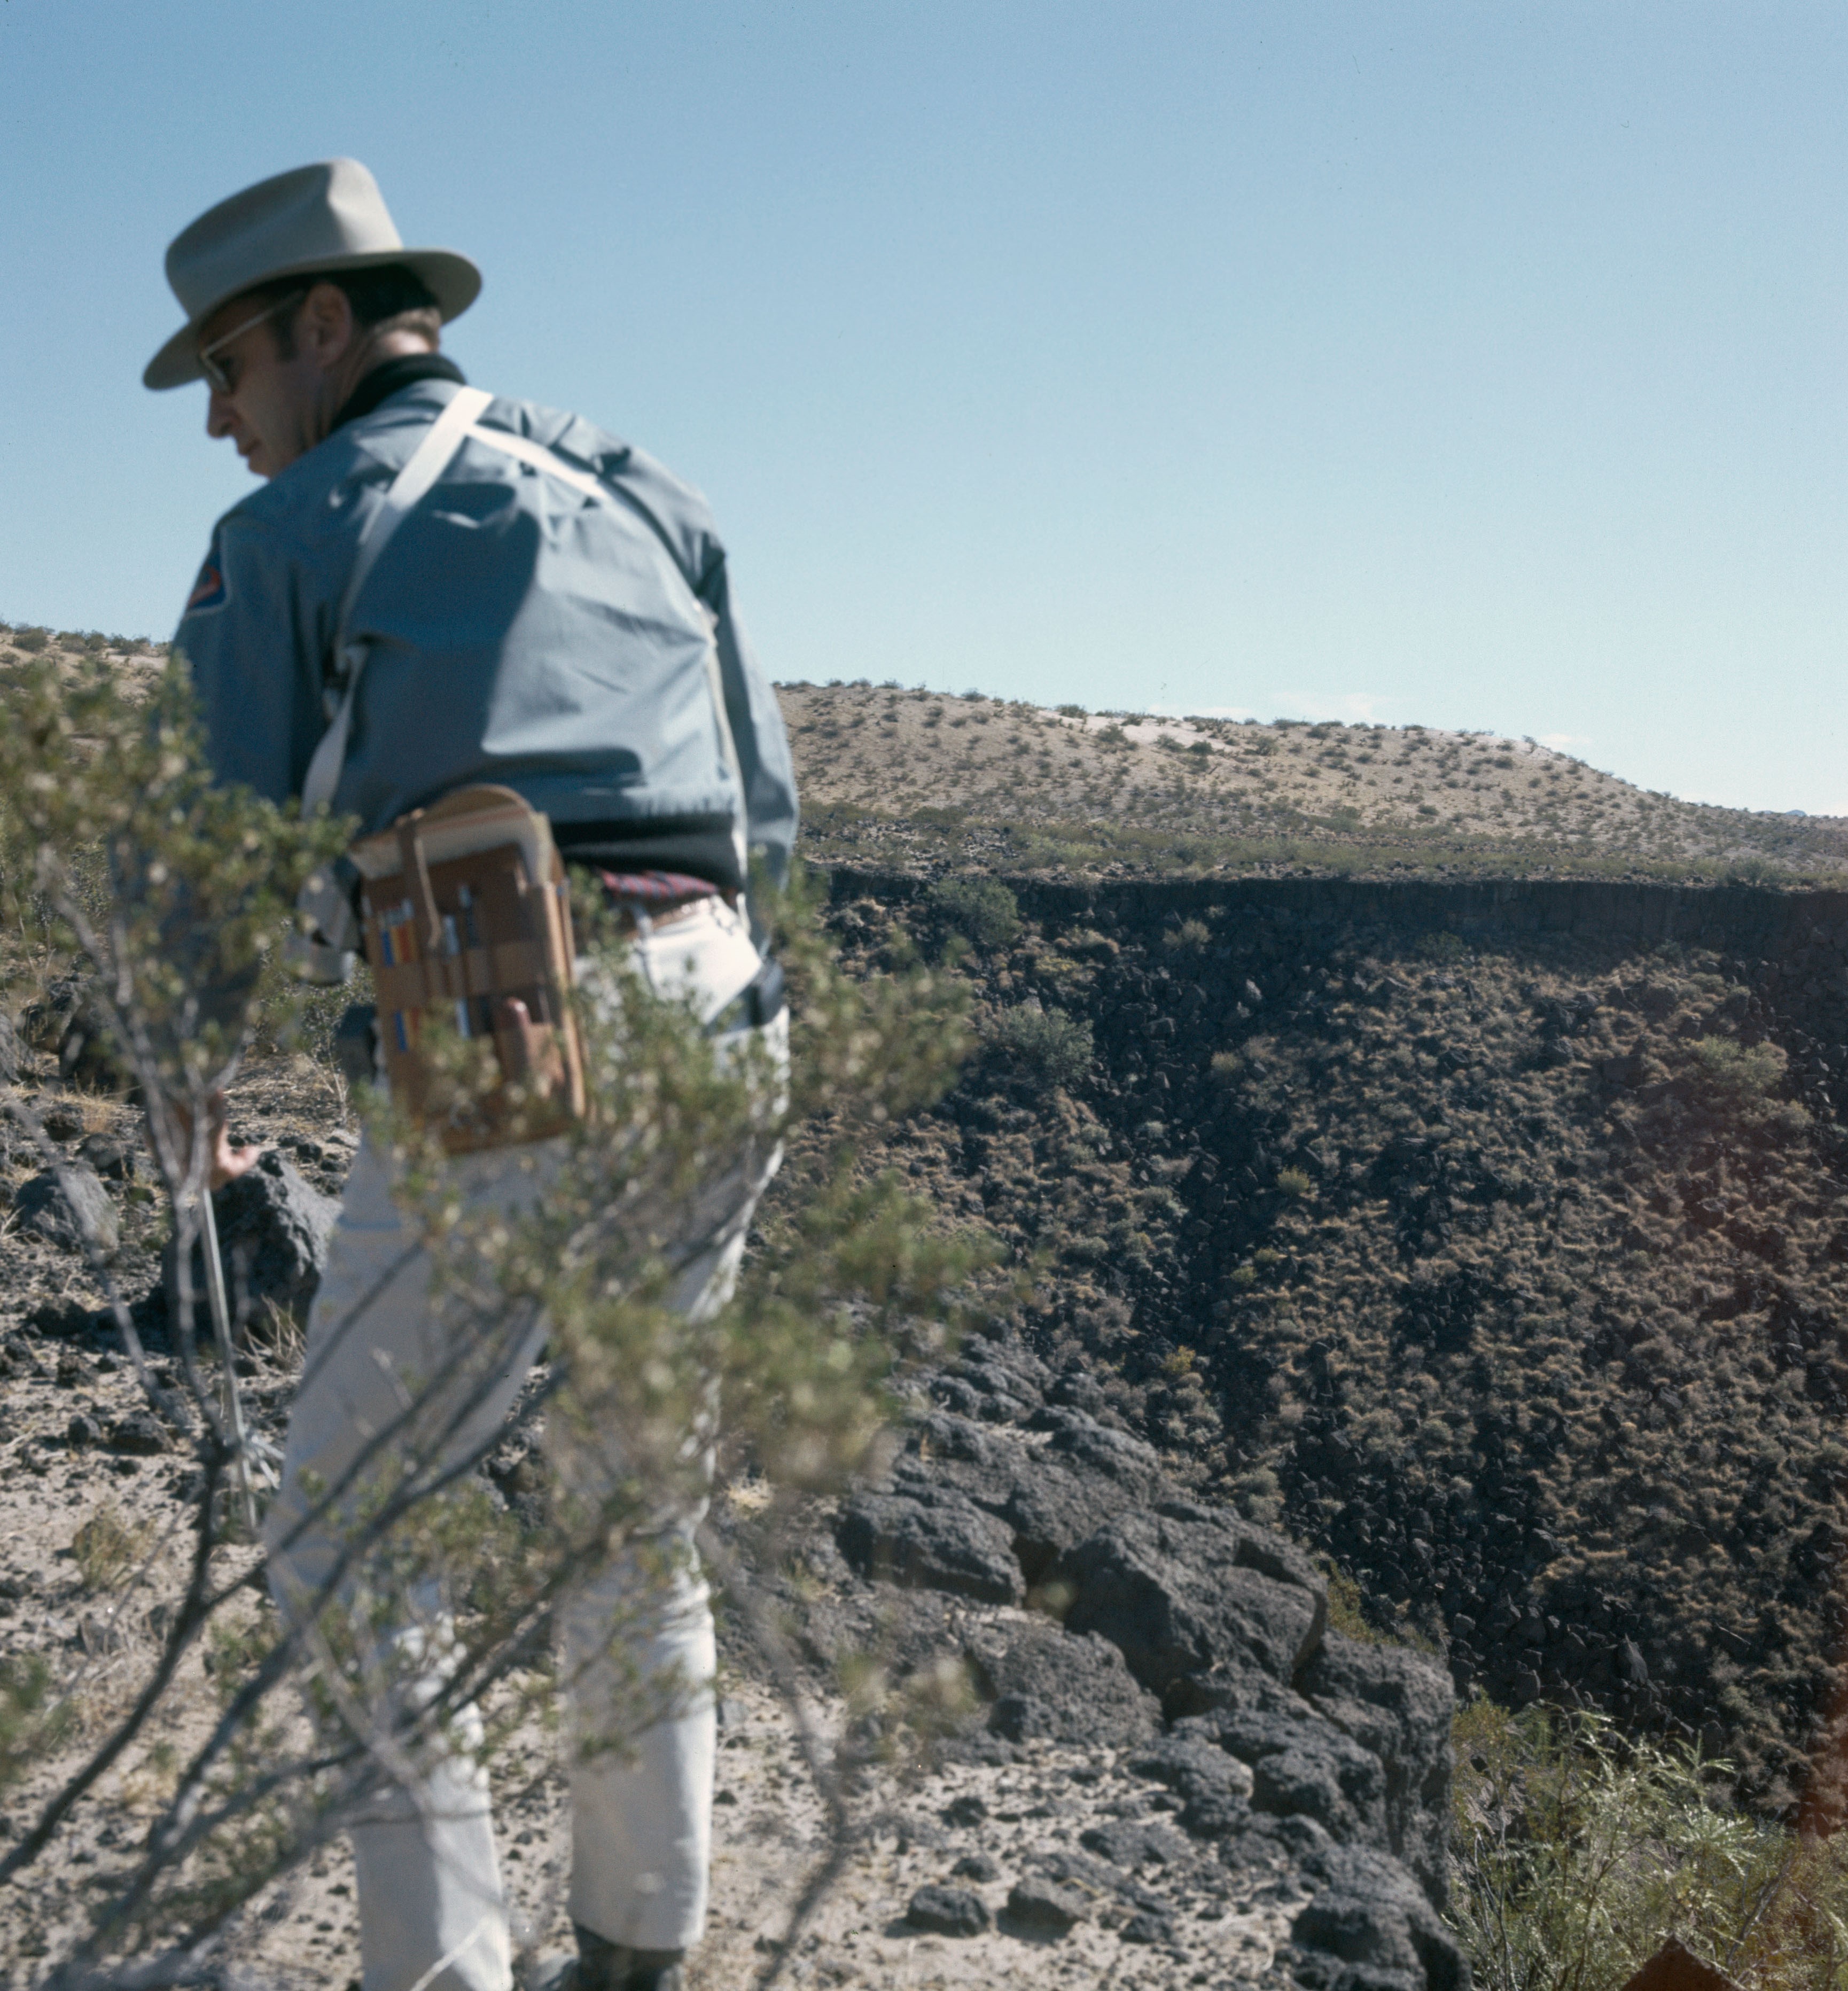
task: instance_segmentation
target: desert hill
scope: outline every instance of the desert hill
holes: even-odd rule
[[[1848,822],[1716,808],[1646,791],[1534,741],[1407,727],[1237,722],[1044,709],[969,694],[958,698],[864,682],[780,690],[801,776],[808,849],[819,859],[955,865],[1099,876],[1160,874],[1724,878],[1834,877],[1848,874]]]
[[[1530,738],[1334,722],[1261,723],[1038,706],[970,692],[957,696],[862,681],[778,687],[804,795],[803,849],[815,860],[928,865],[1103,877],[1138,875],[1582,877],[1827,883],[1848,877],[1848,819],[1720,808],[1644,790]],[[0,626],[0,683],[30,655],[103,658],[131,679],[148,677],[165,660],[167,645],[115,635]]]

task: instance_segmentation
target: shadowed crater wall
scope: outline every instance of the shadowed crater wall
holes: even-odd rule
[[[1831,1725],[1843,1599],[1848,1138],[1835,1105],[1848,1081],[1848,894],[1560,883],[1418,884],[1280,880],[1075,885],[1016,881],[1020,930],[968,955],[989,1049],[937,1114],[894,1133],[887,1156],[954,1210],[979,1210],[1039,1271],[1026,1326],[1063,1400],[1148,1438],[1187,1483],[1318,1550],[1356,1581],[1377,1621],[1438,1646],[1458,1682],[1506,1700],[1580,1700],[1730,1754],[1761,1802],[1793,1803]],[[833,918],[868,969],[940,951],[951,921],[927,878],[836,870]]]

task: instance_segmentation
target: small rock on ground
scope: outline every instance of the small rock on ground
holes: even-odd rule
[[[12,1204],[21,1228],[64,1249],[74,1251],[83,1248],[86,1230],[104,1254],[114,1254],[120,1244],[120,1225],[117,1212],[99,1176],[83,1162],[72,1162],[60,1172],[46,1169],[29,1179],[15,1193]]]
[[[973,1937],[989,1928],[992,1917],[982,1898],[971,1890],[929,1884],[917,1890],[912,1897],[904,1919],[909,1925],[927,1932],[955,1937]]]
[[[1084,1917],[1084,1904],[1074,1893],[1044,1878],[1030,1877],[1016,1883],[1010,1891],[1007,1906],[1008,1917],[1019,1927],[1036,1932],[1063,1935]]]

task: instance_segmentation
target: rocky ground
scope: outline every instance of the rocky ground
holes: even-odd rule
[[[955,1212],[978,1213],[1033,1272],[1028,1305],[935,1380],[890,1479],[815,1529],[783,1584],[815,1706],[838,1723],[842,1656],[871,1646],[902,1676],[945,1652],[969,1657],[996,1723],[935,1767],[882,1770],[856,1799],[870,1823],[804,1968],[962,1972],[981,1948],[1021,1940],[1010,1891],[1097,1851],[1084,1838],[1118,1803],[1179,1833],[1192,1863],[1110,1860],[1161,1907],[1093,1874],[1074,1932],[1019,1952],[1067,1975],[1103,1944],[1120,1972],[1175,1950],[1251,1975],[1329,1882],[1298,1818],[1404,1860],[1407,1844],[1313,1792],[1283,1811],[1225,1711],[1311,1723],[1332,1699],[1277,1646],[1242,1648],[1245,1705],[1215,1699],[1221,1623],[1189,1618],[1189,1570],[1217,1598],[1266,1530],[1326,1558],[1343,1625],[1424,1645],[1465,1692],[1588,1703],[1727,1753],[1758,1802],[1795,1803],[1827,1737],[1840,1618],[1842,1347],[1848,1204],[1833,1091],[1848,1079],[1848,1047],[1828,1033],[1845,958],[1832,928],[1791,927],[1777,958],[1603,934],[1377,926],[1285,902],[1215,909],[1204,885],[1182,907],[1152,894],[1023,896],[1017,930],[966,950],[986,1047],[951,1098],[867,1150]],[[118,1358],[90,1323],[97,1294],[12,1127],[0,1320],[8,1418],[0,1457],[0,1643],[50,1652],[106,1712],[158,1616],[117,1618],[73,1542],[101,1508],[161,1537],[187,1472],[149,1433]],[[757,1741],[739,1757],[713,1955],[762,1957],[814,1852],[816,1810],[790,1771],[791,1731],[734,1649],[735,1700]],[[117,1264],[131,1292],[155,1281],[156,1234],[136,1184],[124,1110],[57,1077],[54,1050],[25,1047],[15,1087],[67,1157],[87,1160],[123,1234]],[[236,1102],[239,1132],[274,1143],[310,1187],[336,1188],[352,1145],[325,1070],[277,1057],[254,1064]],[[842,883],[835,917],[851,959],[866,973],[941,951],[969,904],[901,876]],[[1207,1751],[1255,1822],[1202,1838],[1186,1825],[1189,1792],[1148,1753],[1178,1737]],[[343,1956],[350,1937],[332,1867],[264,1938]],[[904,1919],[922,1886],[965,1888],[966,1938]],[[978,1789],[989,1816],[951,1829],[941,1814],[973,1776],[1033,1780],[1042,1796]],[[519,1868],[539,1875],[558,1846],[543,1779]],[[272,1432],[287,1410],[287,1367],[257,1366],[247,1384]],[[1209,1867],[1232,1875],[1264,1840],[1275,1873],[1203,1891]],[[1325,1577],[1280,1545],[1276,1579],[1312,1598]],[[1389,1783],[1405,1751],[1341,1720]],[[1167,1949],[1118,1933],[1145,1913],[1180,1932]],[[1063,1612],[1051,1672],[1020,1642]],[[1060,1777],[1077,1824],[1036,1808]],[[1143,1626],[1179,1625],[1183,1665]],[[1137,1600],[1115,1620],[1088,1584]],[[1060,1731],[1062,1696],[1091,1726]]]
[[[915,1986],[1006,1976],[1026,1984],[1349,1983],[1349,1965],[1371,1959],[1381,1985],[1456,1984],[1461,1968],[1441,1920],[1451,1692],[1441,1671],[1406,1649],[1353,1642],[1328,1631],[1326,1580],[1285,1540],[1189,1498],[1080,1366],[1056,1371],[1002,1325],[924,1387],[887,1479],[808,1522],[795,1552],[765,1571],[796,1642],[805,1703],[824,1732],[847,1727],[842,1678],[876,1666],[897,1684],[950,1674],[969,1704],[933,1749],[873,1759],[852,1782],[848,1857],[784,1968],[796,1983]],[[0,1842],[23,1830],[54,1776],[119,1717],[152,1659],[190,1551],[193,1469],[173,1434],[148,1412],[121,1349],[21,1108],[39,1121],[78,1194],[117,1232],[111,1268],[169,1378],[159,1293],[159,1230],[127,1108],[59,1074],[73,1063],[66,1015],[53,1006],[14,1044],[0,1328],[0,1659],[46,1658],[74,1720],[66,1754],[11,1795]],[[741,1985],[775,1958],[793,1905],[826,1846],[821,1806],[797,1756],[792,1720],[733,1625],[728,1643],[713,1931],[693,1977],[700,1987]],[[254,1246],[246,1272],[274,1298],[299,1297],[304,1267],[353,1151],[353,1133],[323,1068],[280,1057],[254,1063],[233,1098],[233,1135],[269,1145],[273,1159],[219,1200],[226,1247]],[[0,1925],[0,1962],[23,1988],[80,1924],[83,1901],[131,1851],[180,1751],[216,1705],[209,1665],[197,1666],[165,1719],[117,1765],[32,1875],[29,1897]],[[223,1981],[255,1986],[344,1984],[357,1970],[350,1872],[332,1850],[238,1918],[216,1966]],[[543,1737],[525,1734],[507,1756],[502,1849],[523,1931],[538,1950],[560,1938],[561,1793]],[[243,1397],[260,1437],[281,1438],[293,1382],[288,1336],[242,1360]],[[760,1554],[747,1490],[720,1511],[734,1554]],[[252,1551],[231,1547],[224,1573],[239,1574]]]
[[[972,982],[984,1047],[955,1094],[863,1153],[1004,1240],[1030,1296],[929,1383],[887,1479],[814,1521],[792,1562],[764,1565],[796,1639],[814,1720],[842,1733],[842,1676],[876,1662],[902,1685],[951,1658],[977,1703],[939,1754],[869,1768],[841,1880],[785,1966],[799,1982],[914,1985],[1006,1973],[1028,1982],[1337,1982],[1371,1955],[1381,1985],[1457,1981],[1436,1911],[1445,1697],[1586,1703],[1728,1756],[1752,1802],[1788,1811],[1841,1749],[1848,1407],[1848,1132],[1836,1103],[1848,1085],[1848,927],[1833,894],[1669,894],[1602,925],[1530,887],[1259,886],[1172,882],[1175,870],[1316,869],[1343,839],[1360,869],[1591,871],[1760,861],[1829,869],[1833,827],[1663,807],[1519,743],[1108,720],[863,687],[787,689],[819,849],[872,849],[911,868],[836,874],[834,920],[859,972],[947,958]],[[74,1749],[119,1710],[154,1650],[185,1547],[189,1462],[138,1400],[63,1204],[72,1192],[114,1236],[114,1276],[131,1296],[157,1288],[162,1230],[128,1111],[99,1090],[67,1002],[40,989],[0,1043],[0,1102],[32,1108],[66,1169],[61,1191],[20,1118],[0,1119],[0,1660],[44,1655],[75,1710]],[[822,1840],[788,1715],[733,1642],[713,1931],[695,1981],[716,1991],[767,1965]],[[340,1087],[325,1064],[276,1053],[254,1060],[235,1098],[235,1132],[277,1151],[264,1179],[295,1215],[265,1278],[300,1281],[299,1238],[325,1221],[354,1149]],[[210,1703],[202,1672],[189,1715],[114,1776],[0,1942],[23,1986],[158,1792],[161,1754]],[[252,1983],[343,1983],[354,1967],[349,1880],[332,1854],[241,1925],[233,1948]],[[556,1925],[560,1795],[539,1737],[516,1751],[505,1840],[511,1886],[538,1939]],[[244,1377],[259,1430],[279,1437],[292,1387],[287,1335]],[[1024,856],[1017,907],[952,888]],[[749,1501],[720,1511],[741,1554],[754,1543]],[[8,1799],[0,1842],[22,1827],[32,1792]],[[1081,849],[1060,823],[1128,836]]]

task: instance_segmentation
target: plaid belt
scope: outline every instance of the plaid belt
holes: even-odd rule
[[[658,870],[619,873],[599,868],[595,873],[607,904],[630,932],[668,924],[713,897],[735,898],[709,881],[691,875]]]

